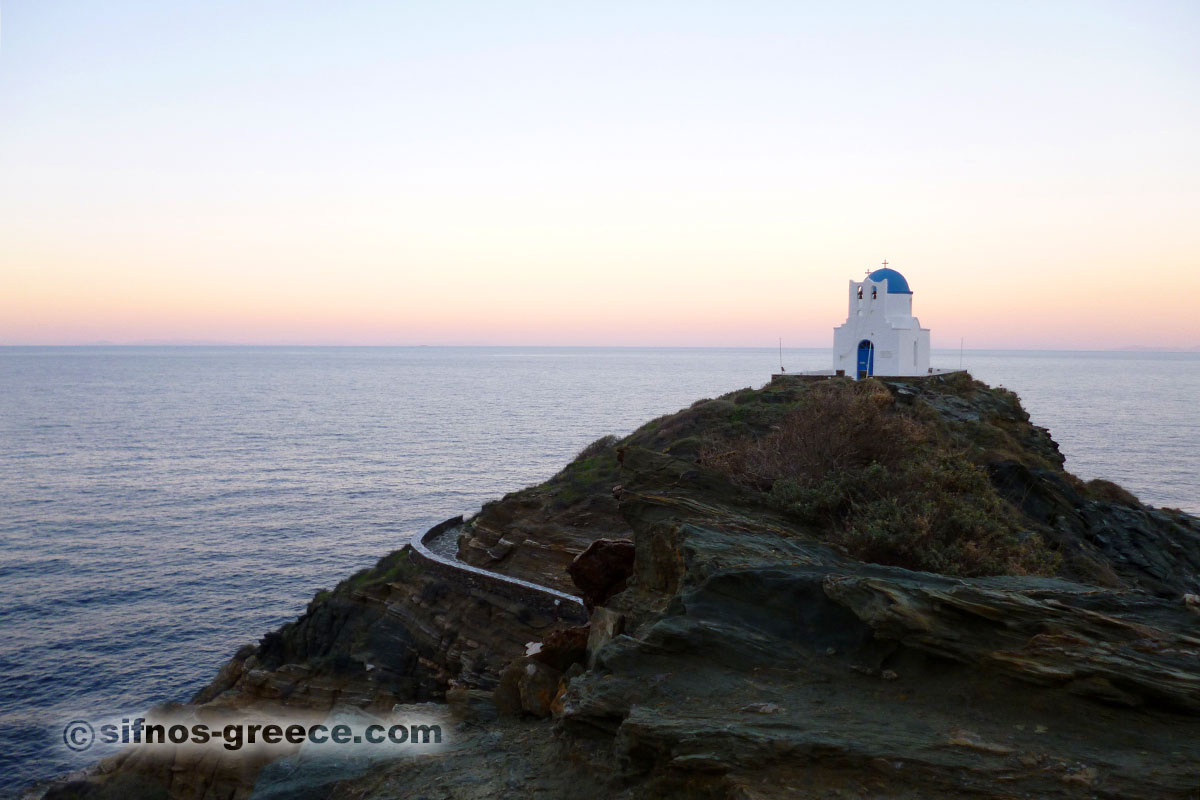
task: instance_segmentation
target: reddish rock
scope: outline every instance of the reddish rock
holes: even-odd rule
[[[634,545],[631,539],[602,539],[594,540],[569,566],[568,571],[588,609],[604,603],[607,599],[624,589],[629,576],[633,574],[634,558]]]
[[[498,712],[503,715],[515,715],[524,713],[543,718],[551,716],[551,706],[559,690],[560,671],[525,656],[510,663],[501,674],[500,681],[492,695]]]
[[[566,670],[573,663],[586,663],[589,626],[581,626],[554,630],[543,639],[541,649],[531,657],[561,672]]]

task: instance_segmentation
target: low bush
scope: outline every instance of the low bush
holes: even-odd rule
[[[1110,481],[1102,479],[1092,479],[1085,484],[1087,493],[1096,499],[1128,505],[1137,505],[1138,501],[1135,495],[1122,487]]]
[[[596,440],[583,449],[570,463],[545,485],[550,488],[553,497],[551,505],[554,509],[561,509],[583,500],[599,495],[608,497],[612,486],[618,483],[619,466],[616,454],[616,447],[620,441],[616,436],[609,435]]]
[[[815,387],[781,423],[764,436],[709,442],[701,453],[701,461],[721,471],[741,485],[764,492],[772,505],[814,527],[823,539],[844,547],[850,554],[865,561],[962,576],[998,574],[1053,574],[1059,560],[1038,534],[1023,530],[1018,512],[997,494],[985,471],[947,441],[931,421],[896,410],[891,393],[876,380],[856,382],[833,380]]]

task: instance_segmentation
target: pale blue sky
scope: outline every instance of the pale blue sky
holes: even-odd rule
[[[13,309],[0,300],[0,343],[136,338],[203,338],[245,341],[456,341],[426,312],[435,304],[464,304],[480,323],[464,337],[477,343],[752,344],[781,332],[798,344],[820,344],[839,319],[843,282],[886,256],[913,278],[924,323],[993,346],[1053,345],[1065,317],[1075,332],[1090,316],[1132,314],[1145,324],[1080,332],[1080,342],[1197,345],[1200,330],[1181,305],[1151,319],[1161,282],[1182,278],[1199,291],[1200,4],[1193,2],[714,3],[34,2],[0,2],[0,265]],[[950,288],[957,275],[1001,272],[1048,294],[1089,281],[1131,283],[1120,292],[1086,288],[1086,302],[1062,310],[1034,303],[1022,337],[995,330],[1001,307]],[[627,329],[615,336],[604,323],[622,302]],[[632,284],[650,297],[626,302]]]

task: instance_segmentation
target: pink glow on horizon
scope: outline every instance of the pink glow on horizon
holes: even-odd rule
[[[769,346],[826,347],[845,316],[845,283],[886,258],[914,285],[914,311],[940,347],[1102,349],[1138,345],[1174,348],[1200,346],[1200,148],[1199,7],[1167,0],[1091,7],[1087,4],[796,4],[702,5],[667,2],[641,7],[456,8],[455,4],[364,4],[281,19],[274,4],[234,4],[225,16],[138,0],[62,9],[46,3],[6,6],[0,94],[0,345],[199,340],[251,344],[487,344]]]
[[[616,297],[579,307],[566,303],[518,301],[514,298],[461,298],[442,303],[375,303],[361,307],[325,306],[312,301],[281,303],[267,309],[243,297],[216,312],[204,300],[188,304],[171,297],[108,299],[100,309],[79,298],[50,309],[12,308],[0,323],[0,339],[10,344],[136,343],[146,341],[221,342],[235,344],[475,344],[659,346],[772,346],[780,336],[791,347],[824,347],[830,344],[833,327],[845,320],[844,291],[833,290],[823,299],[810,296],[799,302],[779,295],[731,309],[722,298],[692,296],[689,306],[674,304],[669,294],[625,306]],[[972,348],[1064,349],[1107,349],[1151,342],[1180,346],[1200,340],[1180,296],[1174,304],[1162,298],[1093,299],[1083,292],[1084,305],[1034,304],[1019,292],[985,297],[994,307],[963,303],[959,297],[924,297],[918,288],[914,296],[915,312],[932,331],[934,348],[956,347],[961,337]]]

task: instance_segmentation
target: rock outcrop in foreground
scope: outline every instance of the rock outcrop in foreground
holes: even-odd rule
[[[873,798],[1031,797],[1189,798],[1200,792],[1200,520],[1177,511],[1148,508],[1112,483],[1075,479],[1046,431],[1031,424],[1015,395],[960,376],[810,383],[788,378],[705,402],[649,423],[623,440],[601,439],[552,480],[487,505],[458,535],[460,559],[501,573],[586,596],[591,624],[574,629],[501,596],[422,569],[407,547],[313,600],[305,616],[242,651],[194,701],[196,714],[242,708],[379,711],[429,700],[452,721],[454,744],[440,755],[304,770],[289,762],[162,761],[129,750],[107,761],[85,779],[52,788],[47,797],[411,797],[482,798],[528,792],[548,797]]]

